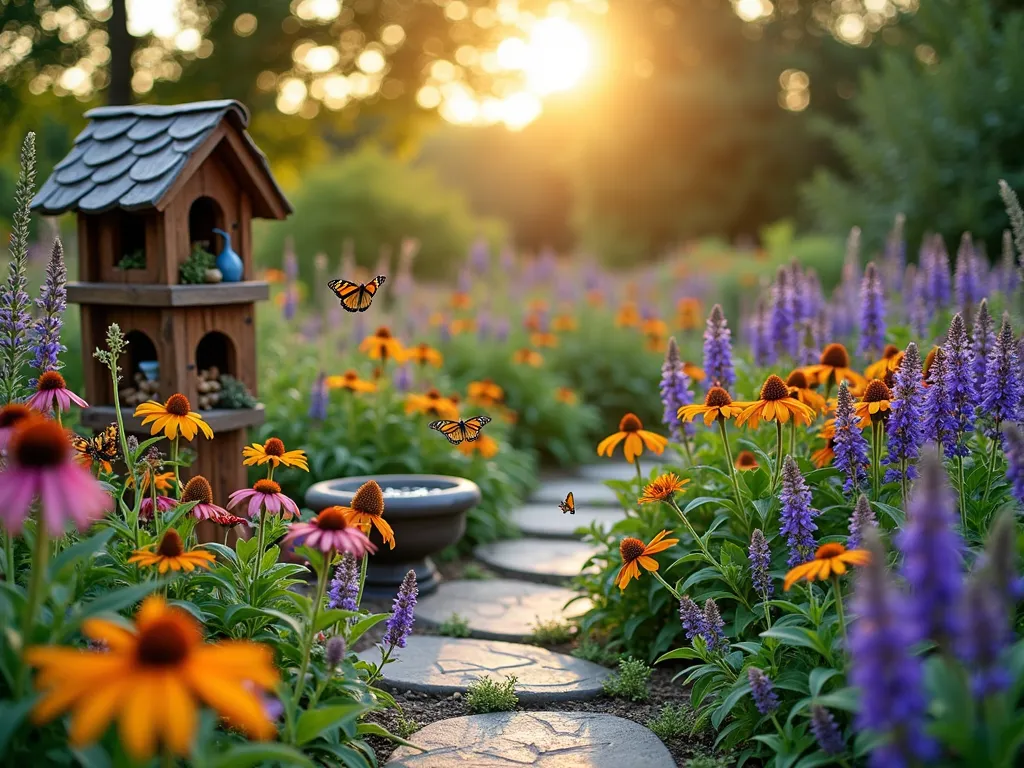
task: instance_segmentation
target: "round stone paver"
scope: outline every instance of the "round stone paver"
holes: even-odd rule
[[[411,741],[427,751],[419,752],[408,747],[398,747],[386,765],[410,768],[450,768],[457,765],[478,768],[508,768],[512,766],[531,766],[541,768],[675,768],[675,762],[667,748],[650,730],[632,721],[611,715],[585,712],[506,712],[455,718],[431,723],[410,737]]]
[[[477,559],[500,575],[548,584],[565,584],[583,571],[585,563],[598,550],[594,546],[573,540],[524,538],[494,542],[475,548],[474,555]]]
[[[531,502],[541,504],[554,504],[556,511],[558,503],[563,501],[569,492],[573,492],[576,507],[585,506],[619,507],[617,495],[612,490],[598,481],[576,478],[552,478],[542,482],[531,498]]]
[[[499,680],[510,674],[517,677],[516,692],[521,703],[532,704],[592,698],[602,693],[602,684],[610,671],[594,663],[534,646],[495,641],[413,635],[408,639],[406,648],[397,650],[397,661],[384,666],[383,683],[391,689],[447,695],[457,692],[465,693],[469,684],[486,675]],[[359,658],[371,663],[379,663],[379,651],[372,649],[359,654]]]
[[[434,593],[420,600],[415,611],[417,619],[430,626],[438,626],[456,613],[467,621],[473,637],[514,642],[520,642],[532,635],[538,622],[565,621],[590,609],[592,605],[589,599],[583,598],[564,608],[567,602],[578,595],[566,588],[506,579],[484,580],[456,580],[442,583]]]
[[[634,465],[623,461],[606,461],[583,466],[579,470],[580,476],[589,480],[603,481],[612,480],[631,480],[636,478],[636,470]]]
[[[625,517],[625,513],[619,509],[577,506],[575,515],[564,513],[555,505],[528,504],[511,512],[510,519],[524,536],[561,539],[577,539],[582,536],[575,531],[580,528],[589,528],[591,524],[597,523],[606,530]]]

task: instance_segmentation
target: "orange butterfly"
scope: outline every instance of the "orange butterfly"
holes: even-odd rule
[[[327,285],[341,301],[341,307],[350,312],[363,312],[370,308],[373,299],[378,289],[386,280],[386,276],[378,276],[366,284],[355,283],[347,280],[332,280]]]
[[[465,420],[438,420],[430,423],[429,428],[439,431],[455,446],[465,441],[473,442],[478,439],[483,426],[493,420],[486,416],[478,416]]]
[[[575,509],[574,496],[572,492],[569,492],[564,502],[559,502],[559,507],[563,514],[566,513],[575,514]]]
[[[119,431],[116,423],[111,423],[100,433],[91,438],[85,438],[76,434],[72,434],[71,439],[72,446],[79,455],[80,463],[91,465],[94,460],[99,462],[108,473],[111,469],[111,463],[116,459],[118,452]]]

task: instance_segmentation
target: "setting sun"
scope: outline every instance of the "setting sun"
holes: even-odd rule
[[[579,83],[591,66],[591,44],[587,36],[579,26],[564,18],[552,17],[541,20],[533,25],[523,51],[523,69],[526,75],[528,89],[539,94],[547,94],[570,89]]]

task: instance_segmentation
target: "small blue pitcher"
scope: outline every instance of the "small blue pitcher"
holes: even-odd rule
[[[221,272],[224,282],[238,282],[242,280],[244,266],[241,257],[232,249],[230,235],[224,231],[216,228],[212,231],[222,236],[225,241],[224,247],[216,258],[216,268]]]

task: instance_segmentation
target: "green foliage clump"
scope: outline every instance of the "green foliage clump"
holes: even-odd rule
[[[573,626],[567,622],[556,619],[542,621],[538,619],[531,637],[531,642],[538,645],[561,645],[570,641],[574,634]]]
[[[494,578],[494,575],[488,570],[476,562],[469,562],[464,567],[461,576],[462,579],[469,580],[488,580]]]
[[[647,722],[646,726],[663,741],[690,734],[694,725],[694,715],[692,709],[685,704],[669,704],[663,706],[656,717]]]
[[[203,284],[206,280],[206,271],[214,267],[215,263],[215,257],[199,245],[195,244],[189,257],[180,266],[180,280],[182,284]]]
[[[394,734],[400,738],[407,739],[413,734],[422,728],[422,724],[413,718],[406,718],[403,713],[399,713],[396,720],[395,725]]]
[[[610,667],[616,665],[620,659],[620,654],[609,649],[607,645],[595,641],[588,637],[583,639],[577,647],[571,651],[571,655],[604,666]]]
[[[137,250],[127,254],[121,258],[116,266],[117,270],[129,270],[144,269],[146,266],[146,258],[144,250]]]
[[[687,761],[686,768],[730,768],[735,764],[733,758],[729,755],[717,755],[703,754],[694,757]]]
[[[221,374],[220,379],[221,388],[217,404],[219,408],[231,409],[254,408],[259,403],[242,381],[228,374]]]
[[[518,697],[515,692],[517,681],[516,676],[507,676],[504,681],[497,682],[488,677],[483,677],[468,686],[466,697],[466,706],[472,713],[479,714],[514,710],[518,704]]]
[[[286,239],[291,238],[300,257],[300,274],[307,282],[313,278],[312,256],[318,252],[336,254],[342,242],[351,238],[357,258],[366,266],[374,266],[383,247],[397,254],[402,237],[415,237],[420,243],[414,267],[417,276],[434,278],[450,276],[459,256],[466,254],[474,239],[482,234],[496,244],[502,239],[502,226],[494,221],[474,217],[461,194],[445,188],[429,170],[416,168],[374,147],[364,146],[355,152],[323,165],[304,176],[301,184],[291,197],[296,213],[283,223],[264,224],[255,240],[257,263],[266,266],[279,266]]]
[[[636,702],[645,701],[649,698],[649,680],[653,670],[643,661],[631,657],[619,660],[619,670],[608,677],[605,681],[603,686],[606,694],[621,698],[626,698]]]
[[[1024,123],[1018,117],[1024,96],[1024,12],[1019,7],[1008,9],[994,0],[938,0],[923,4],[908,23],[904,38],[909,44],[885,50],[879,70],[864,72],[853,106],[858,122],[854,125],[830,125],[827,129],[849,172],[819,171],[804,191],[804,200],[824,229],[839,232],[857,224],[865,232],[865,246],[879,247],[896,213],[906,214],[908,243],[917,243],[926,231],[939,231],[952,249],[965,230],[987,243],[989,253],[998,253],[999,238],[1007,223],[999,200],[998,179],[1006,179],[1013,188],[1024,187]]]
[[[441,635],[450,637],[463,638],[469,637],[471,633],[467,619],[456,613],[454,613],[439,625],[438,631]]]

